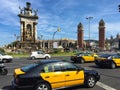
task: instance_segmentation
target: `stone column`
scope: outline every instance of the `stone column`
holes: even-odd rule
[[[22,42],[23,40],[23,22],[21,20],[20,25],[20,38]]]
[[[37,26],[37,22],[33,22],[33,41],[35,42],[37,38],[37,30],[36,32],[37,29],[36,24]]]
[[[22,39],[24,42],[26,37],[25,34],[25,22],[23,22],[23,30]]]

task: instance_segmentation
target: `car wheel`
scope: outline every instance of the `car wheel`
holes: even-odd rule
[[[10,90],[19,90],[19,88],[15,87],[11,87]]]
[[[112,69],[116,68],[116,67],[115,63],[112,63],[111,66]]]
[[[5,63],[8,61],[5,59],[4,58],[2,62]]]
[[[33,60],[35,60],[35,57],[33,56],[30,58]]]
[[[88,76],[85,82],[86,87],[87,87],[91,88],[95,86],[96,80],[95,82],[95,77],[93,76]]]
[[[44,82],[42,82],[38,84],[35,88],[35,90],[51,90],[50,85]]]
[[[84,63],[85,62],[84,59],[80,59],[82,60],[79,62]]]
[[[8,71],[7,69],[2,69],[1,74],[2,75],[7,75]]]
[[[48,55],[47,57],[46,55],[45,59],[49,59]]]

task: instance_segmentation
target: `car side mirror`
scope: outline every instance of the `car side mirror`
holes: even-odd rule
[[[108,58],[108,59],[112,59],[115,58],[111,56],[109,57]]]
[[[83,68],[78,68],[77,71],[79,71],[83,70]]]

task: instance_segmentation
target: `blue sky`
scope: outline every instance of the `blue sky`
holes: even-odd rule
[[[53,34],[57,29],[59,27],[61,28],[61,32],[57,32],[55,36],[55,39],[67,38],[76,40],[77,38],[77,26],[80,22],[83,24],[84,30],[84,39],[89,39],[89,31],[88,26],[89,28],[88,20],[85,18],[90,16],[94,17],[93,18],[90,23],[90,38],[98,40],[98,24],[101,19],[102,19],[105,21],[106,33],[106,38],[110,38],[111,35],[113,35],[113,37],[116,37],[117,32],[118,33],[120,34],[120,12],[118,12],[118,5],[120,4],[120,0],[0,0],[0,42],[0,46],[3,46],[12,42],[16,40],[16,37],[13,35],[15,34],[19,36],[20,34],[20,28],[19,17],[17,16],[19,13],[19,6],[24,7],[26,6],[26,2],[31,2],[33,10],[34,9],[38,9],[38,15],[39,17],[37,29],[37,35],[39,38],[42,34],[42,39],[52,39]]]

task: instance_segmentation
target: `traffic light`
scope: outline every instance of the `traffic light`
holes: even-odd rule
[[[120,5],[118,5],[119,11],[120,13]]]
[[[119,38],[118,48],[120,49],[120,40]]]
[[[61,30],[59,26],[57,31],[60,32]]]

